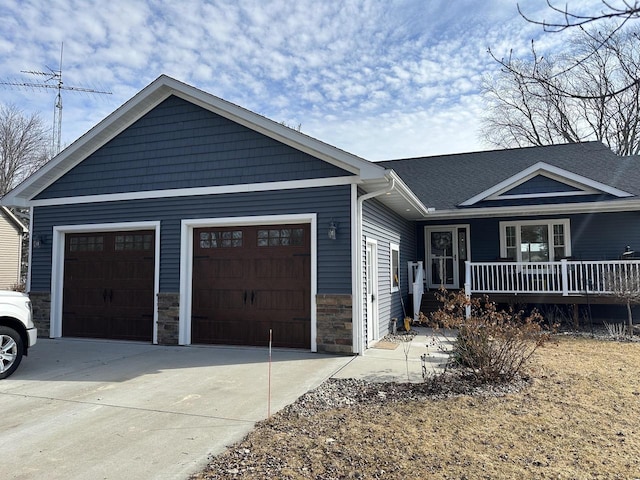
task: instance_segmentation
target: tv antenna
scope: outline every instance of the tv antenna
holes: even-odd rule
[[[64,86],[62,78],[63,42],[61,45],[59,69],[55,70],[47,66],[48,72],[36,71],[20,71],[24,73],[36,76],[46,77],[43,82],[0,82],[0,84],[14,86],[24,88],[38,88],[53,89],[57,90],[54,105],[52,144],[52,150],[53,156],[57,155],[61,150],[62,114],[63,105],[62,102],[62,90],[98,94],[112,94],[112,92],[96,90],[92,89],[72,86]]]

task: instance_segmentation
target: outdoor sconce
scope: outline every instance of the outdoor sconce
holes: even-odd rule
[[[336,240],[337,225],[335,221],[331,220],[331,221],[328,228],[328,238],[332,240]]]
[[[33,239],[33,248],[42,248],[40,247],[46,244],[46,237],[42,235],[35,235]]]

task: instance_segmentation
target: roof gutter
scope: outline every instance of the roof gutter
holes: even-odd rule
[[[435,210],[429,215],[429,219],[480,218],[502,216],[545,215],[576,214],[600,213],[608,212],[612,213],[617,212],[639,211],[640,207],[640,199],[628,200],[617,200],[591,203],[587,202],[583,203],[569,203],[542,205],[512,206],[494,207],[469,207],[462,209],[453,209]]]

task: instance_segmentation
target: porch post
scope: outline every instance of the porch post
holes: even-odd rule
[[[568,264],[566,259],[561,259],[561,268],[562,290],[562,295],[564,296],[568,296]]]
[[[466,299],[470,301],[471,295],[471,264],[469,260],[465,260],[465,282],[464,286]],[[471,307],[470,303],[465,306],[465,317],[468,319],[471,315]]]

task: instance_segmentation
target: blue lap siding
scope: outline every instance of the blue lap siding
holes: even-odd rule
[[[62,199],[66,197],[249,184],[322,179],[350,176],[348,172],[175,96],[171,96],[71,169],[37,196],[38,200]],[[179,290],[180,242],[181,219],[191,219],[316,213],[318,225],[318,293],[351,293],[351,246],[350,242],[351,208],[351,185],[337,185],[324,187],[132,200],[45,206],[34,207],[33,234],[51,238],[53,226],[130,222],[160,221],[160,292],[175,292]],[[51,282],[51,244],[33,251],[31,274],[32,291],[49,291]],[[327,239],[326,229],[332,219],[340,224],[340,232],[336,241]]]
[[[343,170],[175,96],[171,96],[81,162],[37,196],[37,200],[75,196],[228,185],[324,178],[350,175]]]
[[[434,222],[418,222],[417,227],[418,244],[421,249],[417,252],[419,260],[424,260],[425,255],[424,246],[424,226],[455,224],[470,224],[471,260],[476,262],[495,261],[500,257],[500,236],[499,225],[500,221],[516,221],[558,219],[570,219],[571,248],[572,257],[579,260],[617,260],[627,244],[637,251],[640,251],[640,212],[619,212],[613,213],[576,214],[541,216],[503,217],[464,220],[466,219],[445,220]]]
[[[407,286],[407,261],[415,261],[416,241],[415,230],[413,222],[403,219],[375,199],[363,202],[362,227],[364,237],[377,240],[378,256],[378,314],[381,336],[388,331],[390,320],[394,318],[402,319],[404,314],[401,299],[401,294],[409,316],[412,307],[408,305]],[[399,272],[400,276],[400,291],[391,292],[390,243],[398,244],[400,252]],[[363,239],[363,253],[365,250],[365,239]],[[367,292],[363,285],[363,292]],[[366,300],[364,304],[366,308]]]
[[[542,175],[538,175],[503,193],[502,195],[543,194],[562,192],[579,192],[578,188]]]
[[[179,291],[180,231],[182,219],[217,218],[312,213],[317,213],[318,237],[318,293],[351,294],[351,279],[350,208],[351,186],[340,186],[276,191],[181,197],[145,200],[137,200],[57,206],[41,206],[34,209],[33,234],[51,238],[53,226],[126,222],[161,221],[160,292]],[[31,287],[33,291],[49,291],[51,280],[51,243],[33,251]],[[338,223],[340,229],[336,240],[329,240],[326,233],[327,228],[332,219]]]

